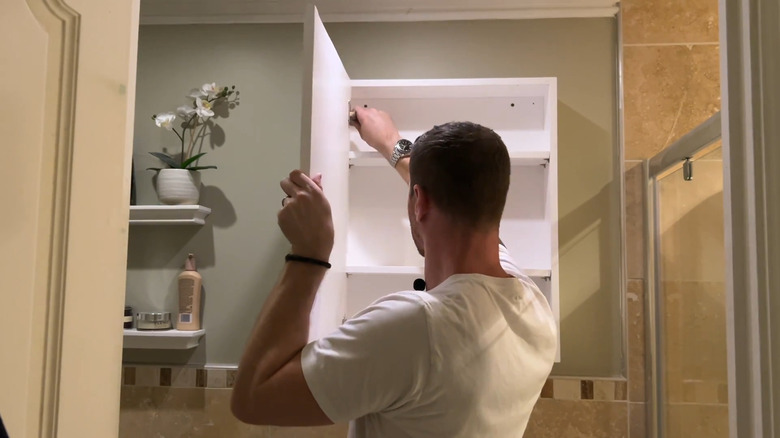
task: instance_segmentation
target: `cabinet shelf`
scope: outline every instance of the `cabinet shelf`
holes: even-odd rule
[[[205,218],[210,214],[211,209],[207,207],[199,205],[136,205],[130,207],[130,217],[129,221],[130,225],[201,225],[205,224]]]
[[[128,349],[176,349],[180,350],[193,348],[199,345],[200,338],[206,333],[204,329],[194,331],[164,330],[150,330],[124,329],[124,335],[123,348]]]
[[[347,266],[346,271],[347,275],[423,275],[425,268],[418,266]],[[528,277],[539,278],[551,277],[551,269],[528,269],[521,269],[521,272]]]
[[[541,150],[539,151],[527,151],[519,152],[513,151],[510,155],[510,161],[512,165],[520,165],[524,166],[539,165],[544,165],[550,160],[550,152]],[[370,167],[385,166],[389,165],[387,160],[383,156],[377,152],[369,151],[349,151],[349,162],[350,166],[361,166]]]

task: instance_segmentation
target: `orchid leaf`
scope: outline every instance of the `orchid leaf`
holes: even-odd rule
[[[158,172],[162,170],[162,168],[148,168],[145,170],[149,170],[158,171]]]
[[[207,153],[203,152],[198,154],[191,157],[182,163],[181,167],[186,169],[189,165],[193,163],[201,157]]]
[[[158,152],[148,152],[152,155],[156,157],[172,168],[180,168],[180,166],[173,158],[166,154]]]
[[[209,165],[211,166],[201,166],[191,167],[187,169],[193,171],[207,169],[217,169],[217,166]]]

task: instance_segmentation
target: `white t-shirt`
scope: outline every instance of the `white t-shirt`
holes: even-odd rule
[[[351,421],[349,437],[354,438],[403,438],[410,437],[483,438],[521,437],[554,361],[557,345],[556,324],[546,299],[533,282],[521,274],[502,245],[500,252],[504,271],[517,278],[500,278],[474,274],[455,274],[433,289],[425,292],[410,291],[394,293],[380,299],[327,336],[307,345],[302,352],[303,372],[309,388],[323,411],[333,422]]]

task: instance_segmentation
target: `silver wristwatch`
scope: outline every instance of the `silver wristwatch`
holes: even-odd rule
[[[394,168],[396,167],[398,161],[402,158],[411,155],[412,143],[408,140],[404,139],[400,139],[395,145],[393,151],[390,161],[391,166]]]

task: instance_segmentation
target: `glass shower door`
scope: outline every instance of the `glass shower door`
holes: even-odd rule
[[[702,155],[658,178],[655,185],[656,215],[656,306],[658,379],[656,389],[658,394],[659,436],[666,438],[728,438],[728,413],[725,272],[723,209],[723,166],[720,144],[715,144]]]

